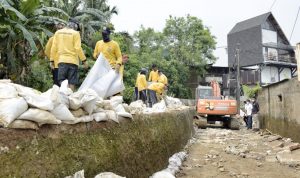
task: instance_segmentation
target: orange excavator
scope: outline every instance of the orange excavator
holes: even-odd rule
[[[206,128],[208,124],[215,124],[216,121],[221,121],[223,124],[223,126],[232,129],[239,129],[239,123],[236,117],[235,117],[237,113],[237,100],[225,98],[221,95],[219,83],[215,81],[212,81],[210,86],[203,86],[199,85],[196,89],[196,104],[197,116],[195,116],[196,122],[199,128]]]

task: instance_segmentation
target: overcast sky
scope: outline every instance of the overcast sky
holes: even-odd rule
[[[120,14],[113,16],[112,23],[115,25],[116,31],[126,31],[132,34],[139,29],[141,25],[153,28],[158,31],[162,31],[164,27],[166,19],[168,19],[169,15],[180,17],[188,14],[201,18],[205,26],[209,27],[212,33],[216,37],[217,43],[217,47],[221,47],[216,50],[215,54],[219,59],[216,64],[223,65],[227,65],[227,60],[225,51],[222,47],[227,46],[227,34],[233,27],[238,22],[269,12],[274,0],[176,0],[108,0],[110,6],[117,6]],[[276,0],[274,5],[271,11],[289,40],[292,30],[300,4],[300,0]],[[300,16],[297,21],[293,35],[291,40],[291,44],[294,45],[300,41]]]

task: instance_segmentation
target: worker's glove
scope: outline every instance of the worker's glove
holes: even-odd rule
[[[120,64],[116,64],[115,66],[115,70],[118,74],[120,71],[121,64],[120,66]]]
[[[54,69],[54,62],[52,61],[51,60],[49,65],[52,70]]]
[[[88,65],[86,61],[83,61],[82,64],[84,65],[84,69],[88,69]]]

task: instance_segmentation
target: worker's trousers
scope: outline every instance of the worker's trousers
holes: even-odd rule
[[[148,90],[149,98],[149,107],[152,107],[156,102],[157,104],[157,99],[156,92],[153,90]]]

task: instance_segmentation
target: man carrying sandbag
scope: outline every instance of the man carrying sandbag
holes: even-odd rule
[[[103,40],[98,41],[96,44],[93,55],[93,56],[96,60],[101,52],[109,63],[112,69],[121,74],[122,78],[123,76],[124,66],[123,64],[121,51],[118,43],[110,38],[111,30],[112,29],[108,27],[104,27],[102,31],[102,34]]]
[[[158,102],[158,96],[160,96],[165,92],[163,91],[167,88],[166,87],[163,83],[157,82],[153,82],[155,83],[151,83],[148,87],[149,99],[149,103],[150,107],[151,107]]]
[[[80,31],[79,22],[75,19],[71,18],[68,23],[67,27],[57,31],[54,36],[51,51],[51,61],[57,53],[58,55],[58,81],[60,85],[62,81],[67,80],[70,88],[74,91],[75,89],[75,85],[78,84],[78,68],[79,62],[78,58],[81,60],[85,68],[87,68],[86,58],[81,47],[81,40],[79,32]]]

